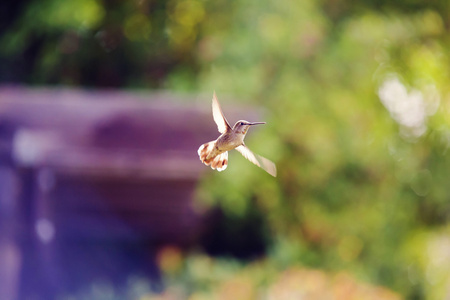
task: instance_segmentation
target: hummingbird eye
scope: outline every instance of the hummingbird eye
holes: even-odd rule
[[[245,124],[243,123],[242,121],[240,124],[241,126]]]

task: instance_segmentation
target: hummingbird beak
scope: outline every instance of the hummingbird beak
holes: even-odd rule
[[[249,123],[249,125],[253,125],[266,124],[266,122],[251,122],[253,123]]]

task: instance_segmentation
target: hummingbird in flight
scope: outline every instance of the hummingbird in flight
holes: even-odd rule
[[[226,169],[228,164],[228,151],[235,149],[243,155],[244,157],[257,166],[265,170],[266,172],[275,177],[277,172],[275,164],[271,161],[261,156],[254,154],[244,143],[245,136],[250,126],[261,124],[265,124],[265,122],[250,122],[243,120],[237,121],[233,127],[230,126],[224,115],[214,92],[212,103],[212,108],[213,118],[221,134],[216,140],[204,144],[199,147],[198,152],[201,161],[206,165],[210,165],[212,169],[217,169],[218,171],[222,171]]]

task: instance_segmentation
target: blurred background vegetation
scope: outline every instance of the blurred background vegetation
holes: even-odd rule
[[[82,86],[86,88],[167,89],[175,92],[207,95],[204,105],[210,105],[210,96],[215,89],[225,110],[234,103],[248,103],[265,109],[264,119],[268,124],[248,136],[247,143],[254,151],[276,161],[279,176],[275,180],[233,152],[229,168],[223,173],[206,172],[198,189],[197,200],[200,209],[216,209],[221,221],[207,234],[215,241],[206,240],[198,250],[186,252],[174,247],[162,249],[158,259],[168,288],[161,297],[189,296],[193,299],[227,298],[235,290],[234,299],[253,299],[264,293],[267,299],[289,299],[312,294],[296,291],[295,284],[316,280],[310,285],[338,294],[336,286],[353,290],[355,299],[377,294],[363,285],[383,286],[393,291],[377,298],[442,299],[450,298],[450,156],[450,87],[448,83],[450,68],[450,2],[443,0],[358,1],[344,0],[269,1],[148,0],[28,0],[2,2],[0,12],[0,82],[9,84]],[[355,287],[355,280],[364,287]]]

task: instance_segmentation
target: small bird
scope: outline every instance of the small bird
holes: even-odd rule
[[[222,171],[226,169],[228,164],[228,151],[235,149],[251,162],[263,169],[275,178],[277,173],[275,164],[271,161],[265,158],[255,154],[244,144],[244,138],[250,126],[261,124],[265,124],[265,122],[250,122],[243,120],[237,121],[232,129],[222,111],[214,91],[212,102],[212,108],[213,118],[218,127],[218,131],[222,134],[215,140],[204,144],[199,147],[198,152],[201,161],[206,165],[210,165],[212,169],[217,169],[218,171]]]

